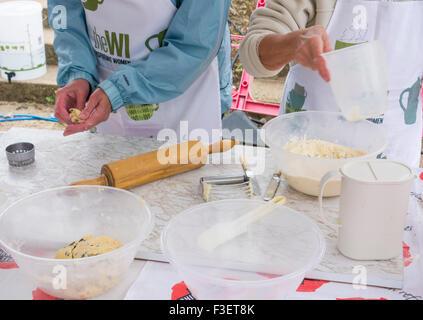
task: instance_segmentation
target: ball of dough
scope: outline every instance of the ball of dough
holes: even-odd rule
[[[79,116],[81,112],[80,110],[75,108],[71,108],[70,110],[69,108],[70,114],[70,118],[72,122],[72,123],[76,124],[80,124],[84,122],[83,120],[79,119]]]
[[[91,235],[87,235],[77,241],[73,242],[64,248],[60,249],[56,252],[56,259],[74,259],[94,256],[106,253],[119,248],[124,245],[118,240],[108,236],[104,236],[94,237]]]

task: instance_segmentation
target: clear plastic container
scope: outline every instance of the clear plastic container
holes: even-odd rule
[[[162,248],[165,255],[178,272],[194,296],[201,300],[254,299],[283,299],[294,293],[303,280],[306,273],[320,263],[325,251],[325,241],[317,225],[308,217],[284,206],[258,200],[238,199],[236,200],[223,200],[202,204],[181,212],[170,221],[162,234]],[[248,225],[246,232],[222,244],[211,251],[203,249],[199,240],[204,231],[218,223],[232,221],[257,208],[261,210],[272,209],[270,213],[259,220]],[[219,233],[214,233],[214,237],[219,237]]]
[[[287,114],[279,116],[266,123],[261,132],[262,140],[270,147],[277,169],[281,171],[289,185],[296,190],[311,196],[319,196],[319,185],[322,178],[327,172],[341,168],[346,162],[359,159],[374,159],[385,150],[387,141],[384,129],[378,125],[366,120],[351,122],[346,120],[341,113],[314,111],[307,111]],[[305,139],[318,139],[343,145],[354,149],[358,149],[367,152],[365,156],[343,159],[313,158],[283,150],[284,146],[293,139]],[[329,182],[324,193],[325,197],[340,195],[341,179],[336,179]]]
[[[0,216],[0,246],[11,255],[22,271],[31,278],[35,285],[48,294],[59,298],[70,299],[83,299],[97,296],[112,288],[122,279],[133,260],[140,244],[151,232],[153,225],[153,217],[149,209],[139,197],[127,191],[109,187],[87,186],[67,187],[48,190],[29,196],[10,205]],[[89,234],[96,236],[104,235],[113,237],[124,243],[122,247],[101,255],[78,259],[54,259],[57,250]]]
[[[388,92],[388,79],[387,74],[386,59],[382,48],[378,41],[374,41],[356,45],[322,54],[322,56],[325,60],[331,76],[330,85],[336,101],[342,113],[348,121],[356,121],[378,116],[383,115],[386,109]]]

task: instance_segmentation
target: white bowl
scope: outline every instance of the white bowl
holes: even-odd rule
[[[140,244],[151,232],[153,224],[153,216],[143,200],[131,192],[115,188],[94,186],[74,186],[47,190],[27,197],[14,203],[4,210],[0,217],[0,244],[13,258],[23,272],[31,278],[35,285],[48,294],[59,298],[70,299],[84,299],[99,295],[112,288],[122,279],[133,260]],[[54,259],[57,250],[89,234],[96,236],[104,235],[114,237],[123,243],[122,247],[101,255],[77,259]]]

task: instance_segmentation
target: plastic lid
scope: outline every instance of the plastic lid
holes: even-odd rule
[[[174,264],[176,268],[207,279],[211,282],[218,281],[251,281],[255,282],[288,276],[302,274],[315,267],[320,261],[323,255],[325,247],[325,242],[320,230],[314,222],[306,216],[284,206],[257,200],[238,199],[217,201],[198,205],[183,212],[174,217],[163,232],[162,241],[163,250],[168,260]],[[210,244],[232,231],[240,231],[241,223],[233,224],[233,221],[252,212],[269,213],[260,219],[251,223],[246,227],[246,231],[216,247],[212,251],[205,249],[199,240],[205,231],[219,223],[228,223],[233,229],[226,224],[222,225],[209,234]]]
[[[10,1],[2,3],[0,3],[0,16],[7,16],[24,15],[28,15],[36,13],[38,14],[42,9],[42,7],[40,3],[35,1],[25,1],[21,0],[23,1]]]
[[[368,182],[380,182],[384,183],[401,182],[412,178],[413,174],[411,169],[403,163],[392,161],[380,159],[381,160],[359,161],[353,161],[346,164],[342,169],[343,174],[348,177],[361,181]]]

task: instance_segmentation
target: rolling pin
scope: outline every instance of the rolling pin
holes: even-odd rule
[[[161,179],[196,169],[202,167],[206,162],[209,154],[228,151],[238,142],[234,140],[222,140],[210,145],[207,147],[198,140],[191,140],[180,144],[158,149],[154,151],[138,155],[103,165],[101,169],[101,175],[95,179],[76,182],[71,185],[92,185],[109,186],[124,189],[129,189]]]

